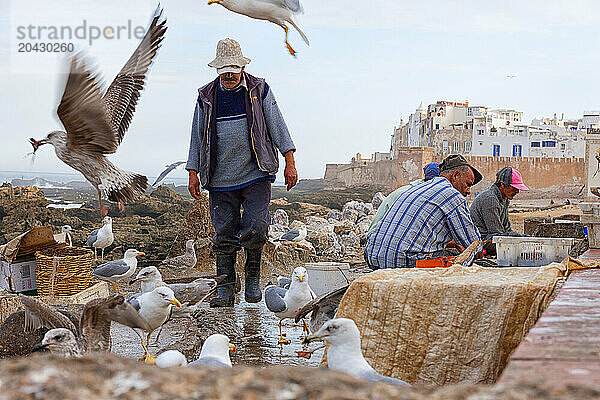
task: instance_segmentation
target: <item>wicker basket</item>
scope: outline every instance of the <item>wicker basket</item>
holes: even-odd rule
[[[91,250],[77,247],[65,247],[61,248],[43,250],[36,252],[36,278],[37,292],[39,296],[70,296],[88,288],[91,282],[93,253]]]

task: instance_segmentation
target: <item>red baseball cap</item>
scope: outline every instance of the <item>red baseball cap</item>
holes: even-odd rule
[[[511,167],[504,167],[497,173],[496,178],[496,182],[500,182],[506,184],[504,185],[509,185],[517,189],[524,191],[528,191],[530,189],[525,185],[524,185],[522,177],[520,173],[515,169]]]

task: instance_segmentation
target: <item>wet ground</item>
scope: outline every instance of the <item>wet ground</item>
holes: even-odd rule
[[[213,333],[221,333],[227,335],[237,348],[236,352],[231,354],[232,364],[237,365],[266,366],[271,365],[290,365],[319,366],[324,349],[316,350],[310,359],[298,358],[296,351],[317,348],[320,343],[313,343],[307,346],[301,344],[302,336],[302,327],[289,319],[284,320],[283,331],[292,342],[288,345],[278,346],[279,333],[278,324],[279,320],[274,314],[267,310],[264,301],[255,304],[245,303],[242,292],[236,298],[236,305],[232,308],[209,309],[207,304],[205,309],[200,310],[198,319],[194,319],[188,327],[189,320],[179,318],[172,320],[165,325],[159,338],[158,345],[154,345],[157,332],[153,334],[151,341],[151,352],[155,355],[166,349],[177,349],[183,352],[189,361],[196,359],[200,353],[202,336],[207,336]],[[112,350],[115,354],[130,358],[138,358],[143,353],[138,336],[129,328],[113,322],[111,332],[113,341]]]

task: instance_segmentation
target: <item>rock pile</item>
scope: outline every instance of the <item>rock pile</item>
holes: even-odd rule
[[[375,214],[376,208],[373,204],[380,205],[384,195],[379,192],[373,198],[372,202],[350,201],[344,204],[341,210],[331,209],[321,216],[313,215],[306,216],[303,223],[296,219],[288,225],[289,218],[285,210],[281,209],[276,210],[269,229],[271,239],[275,239],[290,230],[304,225],[308,231],[306,241],[311,243],[317,256],[321,259],[329,261],[336,261],[357,259],[362,255],[363,247],[366,240],[366,234]]]

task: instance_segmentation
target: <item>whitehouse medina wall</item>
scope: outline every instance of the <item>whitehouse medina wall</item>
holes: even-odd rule
[[[496,173],[505,166],[510,166],[517,169],[522,175],[524,183],[531,188],[538,189],[547,188],[552,186],[568,184],[584,184],[584,158],[546,158],[524,157],[502,157],[480,156],[468,156],[466,157],[470,164],[481,172],[484,178],[480,184],[476,185],[475,190],[479,190],[490,185],[495,181]]]

